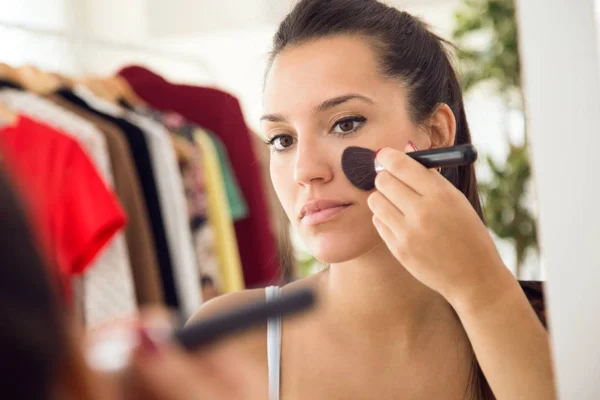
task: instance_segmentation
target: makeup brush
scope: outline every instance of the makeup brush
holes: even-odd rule
[[[168,336],[160,339],[173,341],[187,351],[192,351],[237,333],[266,322],[271,318],[288,316],[305,311],[313,307],[316,301],[316,295],[312,289],[303,289],[281,295],[277,298],[269,301],[263,300],[247,303],[231,310],[222,312],[174,331]],[[137,339],[126,329],[117,329],[105,341],[95,344],[88,349],[87,360],[94,369],[106,372],[117,372],[123,370],[128,364],[131,353],[135,347]]]
[[[281,295],[279,298],[268,301],[264,300],[253,303],[248,303],[241,307],[215,315],[202,321],[185,327],[174,332],[173,339],[186,350],[193,350],[205,345],[265,322],[270,318],[292,315],[310,309],[315,303],[315,293],[309,289],[303,289]]]
[[[384,169],[375,162],[376,152],[367,148],[357,147],[349,147],[344,150],[342,157],[342,168],[346,176],[351,183],[360,189],[366,191],[374,190],[377,173]],[[427,168],[444,168],[469,165],[476,161],[477,157],[477,152],[474,146],[470,144],[466,144],[451,147],[439,148],[406,153]]]

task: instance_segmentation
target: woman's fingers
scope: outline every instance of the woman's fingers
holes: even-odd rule
[[[210,348],[197,352],[192,355],[185,352],[174,344],[163,341],[156,341],[152,339],[152,334],[140,329],[140,345],[134,355],[132,362],[131,377],[134,383],[134,390],[135,398],[155,400],[242,400],[252,398],[266,398],[266,380],[263,384],[255,366],[246,360],[242,354],[233,354],[224,350],[215,351]],[[264,390],[264,397],[260,392]]]
[[[396,207],[404,214],[406,214],[419,204],[422,196],[417,193],[405,183],[395,177],[387,171],[383,171],[377,174],[375,182],[376,189]]]
[[[132,387],[130,388],[133,392],[130,397],[157,400],[181,400],[185,399],[196,400],[208,399],[213,395],[211,387],[202,387],[201,383],[204,378],[196,372],[193,363],[187,359],[184,353],[173,345],[161,339],[157,339],[155,334],[148,329],[140,326],[139,333],[139,345],[132,356],[130,373]]]
[[[404,229],[405,221],[403,213],[382,194],[378,192],[375,192],[369,196],[368,203],[371,210],[376,218],[383,223],[390,229],[391,229],[392,235],[396,235]]]
[[[377,230],[380,236],[386,245],[390,250],[395,257],[399,258],[398,249],[399,251],[398,241],[396,236],[390,227],[376,216],[373,216],[373,223]]]
[[[103,386],[109,386],[110,392],[115,394],[109,399],[158,400],[228,400],[263,399],[267,398],[267,381],[261,374],[260,364],[248,358],[245,353],[224,347],[208,346],[193,352],[187,352],[171,341],[173,327],[175,320],[174,315],[162,309],[143,310],[141,317],[121,319],[96,329],[89,338],[88,359],[103,371],[107,368],[114,372],[101,373]],[[105,360],[116,355],[106,352],[106,348],[114,348],[115,343],[123,347],[135,346],[122,362],[127,367],[124,373],[115,373],[115,360]],[[97,359],[98,351],[106,353],[106,357]]]
[[[423,195],[435,191],[438,184],[438,179],[425,167],[405,153],[391,148],[384,148],[377,153],[377,160],[388,172],[399,180],[403,182],[417,193]],[[410,152],[415,150],[408,144],[405,152]]]

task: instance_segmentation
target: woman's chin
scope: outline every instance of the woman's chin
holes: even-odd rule
[[[355,237],[344,240],[324,240],[324,238],[312,238],[306,241],[305,242],[311,254],[323,264],[337,264],[346,262],[357,258],[363,255],[372,249],[374,245],[371,240],[360,241]]]

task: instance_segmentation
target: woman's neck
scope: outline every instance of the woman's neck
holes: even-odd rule
[[[458,323],[451,307],[441,295],[422,284],[416,279],[398,262],[385,245],[380,245],[369,253],[350,261],[333,265],[324,274],[321,287],[324,297],[327,317],[334,325],[366,334],[393,336],[396,340],[402,336],[410,343],[417,339],[427,327],[438,326],[440,322],[445,320]]]

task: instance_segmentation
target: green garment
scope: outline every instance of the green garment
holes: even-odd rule
[[[229,160],[227,150],[224,144],[216,135],[209,133],[210,138],[214,144],[218,154],[219,164],[221,169],[226,191],[226,194],[228,201],[232,218],[235,222],[248,217],[248,207],[238,183]]]

